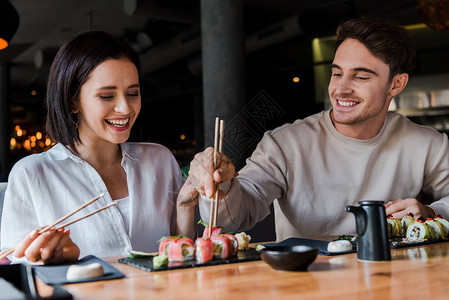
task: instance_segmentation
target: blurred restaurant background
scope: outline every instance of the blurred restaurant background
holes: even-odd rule
[[[406,89],[392,104],[390,109],[404,114],[415,122],[431,126],[442,132],[449,132],[449,0],[178,0],[0,0],[0,37],[7,41],[9,45],[0,51],[0,157],[2,180],[6,181],[7,175],[15,162],[24,156],[48,150],[54,143],[46,134],[44,128],[45,109],[44,105],[46,76],[57,49],[66,39],[77,33],[90,30],[104,30],[122,38],[130,44],[141,57],[141,74],[142,109],[130,140],[161,143],[171,149],[181,167],[187,166],[195,153],[213,144],[214,122],[216,116],[226,121],[224,151],[239,168],[243,166],[265,131],[299,118],[303,118],[329,107],[327,87],[330,76],[330,64],[333,57],[337,24],[346,19],[358,17],[382,17],[394,19],[407,28],[416,39],[418,50],[417,66]]]

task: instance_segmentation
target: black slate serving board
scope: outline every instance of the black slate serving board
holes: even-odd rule
[[[289,238],[278,243],[274,243],[264,244],[264,246],[274,246],[279,245],[288,246],[303,245],[318,248],[319,250],[319,255],[331,256],[332,255],[340,255],[344,254],[353,253],[357,251],[356,244],[352,242],[353,246],[353,249],[349,251],[341,252],[331,252],[327,251],[328,244],[329,242],[327,241],[310,239],[300,238]]]
[[[74,263],[60,264],[52,265],[32,266],[36,274],[43,282],[49,285],[60,285],[65,284],[85,282],[106,280],[122,278],[124,277],[124,274],[119,271],[106,262],[101,259],[93,255],[89,255]],[[104,270],[104,274],[103,276],[74,281],[70,281],[66,279],[66,274],[67,270],[70,266],[74,264],[79,265],[86,265],[97,262],[101,264]]]
[[[392,237],[394,238],[390,238],[390,248],[394,249],[397,248],[402,248],[418,246],[423,245],[439,243],[448,242],[449,240],[449,239],[430,240],[412,241],[405,240],[403,237]]]
[[[319,248],[319,255],[331,256],[332,255],[339,255],[357,252],[357,241],[351,242],[354,248],[350,251],[333,253],[328,251],[327,250],[328,241],[308,239],[302,238],[289,238],[285,240],[278,243],[265,244],[265,246],[282,245],[304,245]],[[402,238],[404,237],[394,237],[390,239],[390,247],[391,249],[411,247],[437,243],[448,242],[449,239],[432,240],[412,241],[407,241]]]
[[[157,269],[153,267],[152,257],[142,257],[136,258],[124,257],[117,260],[121,263],[127,264],[140,269],[151,272],[169,270],[189,268],[217,265],[244,262],[261,260],[260,255],[253,247],[248,250],[244,251],[239,251],[237,256],[226,259],[215,259],[211,261],[203,263],[199,263],[195,261],[177,262],[169,262],[168,266]]]

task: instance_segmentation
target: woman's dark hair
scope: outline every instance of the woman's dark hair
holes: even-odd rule
[[[108,33],[101,31],[90,31],[73,36],[62,45],[56,55],[49,72],[47,83],[46,106],[47,111],[46,126],[46,130],[52,139],[67,146],[73,151],[77,153],[75,145],[81,142],[77,128],[78,116],[72,113],[77,106],[81,86],[87,81],[90,74],[97,66],[109,58],[118,59],[123,57],[127,58],[139,68],[139,61],[137,55],[130,46]]]
[[[338,26],[337,33],[337,50],[343,41],[349,38],[357,40],[366,46],[373,55],[389,65],[390,71],[390,81],[396,74],[405,73],[410,74],[415,67],[416,51],[416,46],[415,41],[406,29],[391,20],[387,19],[362,18],[362,19],[349,20],[342,23]]]

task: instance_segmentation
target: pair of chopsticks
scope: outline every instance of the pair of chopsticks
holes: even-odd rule
[[[222,151],[223,140],[224,126],[224,121],[216,117],[215,122],[215,126],[214,149],[214,171],[218,168],[217,162],[217,152],[221,153]],[[218,206],[218,197],[219,183],[215,183],[215,194],[213,199],[211,199],[210,217],[209,226],[209,238],[212,232],[212,228],[217,226],[216,220],[217,222]]]
[[[58,226],[55,226],[65,220],[76,213],[97,200],[105,194],[101,192],[101,194],[95,197],[78,208],[70,213],[57,220],[51,224],[46,226],[40,230],[39,231],[38,233],[39,235],[49,230],[54,227],[56,231],[57,230],[68,226],[79,221],[95,214],[99,212],[115,205],[119,203],[116,201],[107,205],[88,214],[76,219]],[[0,260],[1,260],[7,256],[14,252],[15,248],[16,247],[14,247],[0,253]]]

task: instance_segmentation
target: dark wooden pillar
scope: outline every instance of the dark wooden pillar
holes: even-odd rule
[[[239,114],[245,104],[246,90],[244,29],[243,14],[243,0],[201,0],[201,35],[203,79],[203,106],[205,146],[213,146],[215,117],[222,119],[229,123]],[[226,154],[226,147],[233,147],[234,152],[239,152],[238,145],[227,144],[225,137],[224,150]],[[240,161],[235,161],[235,165],[241,165]],[[242,157],[237,159],[246,159]]]

